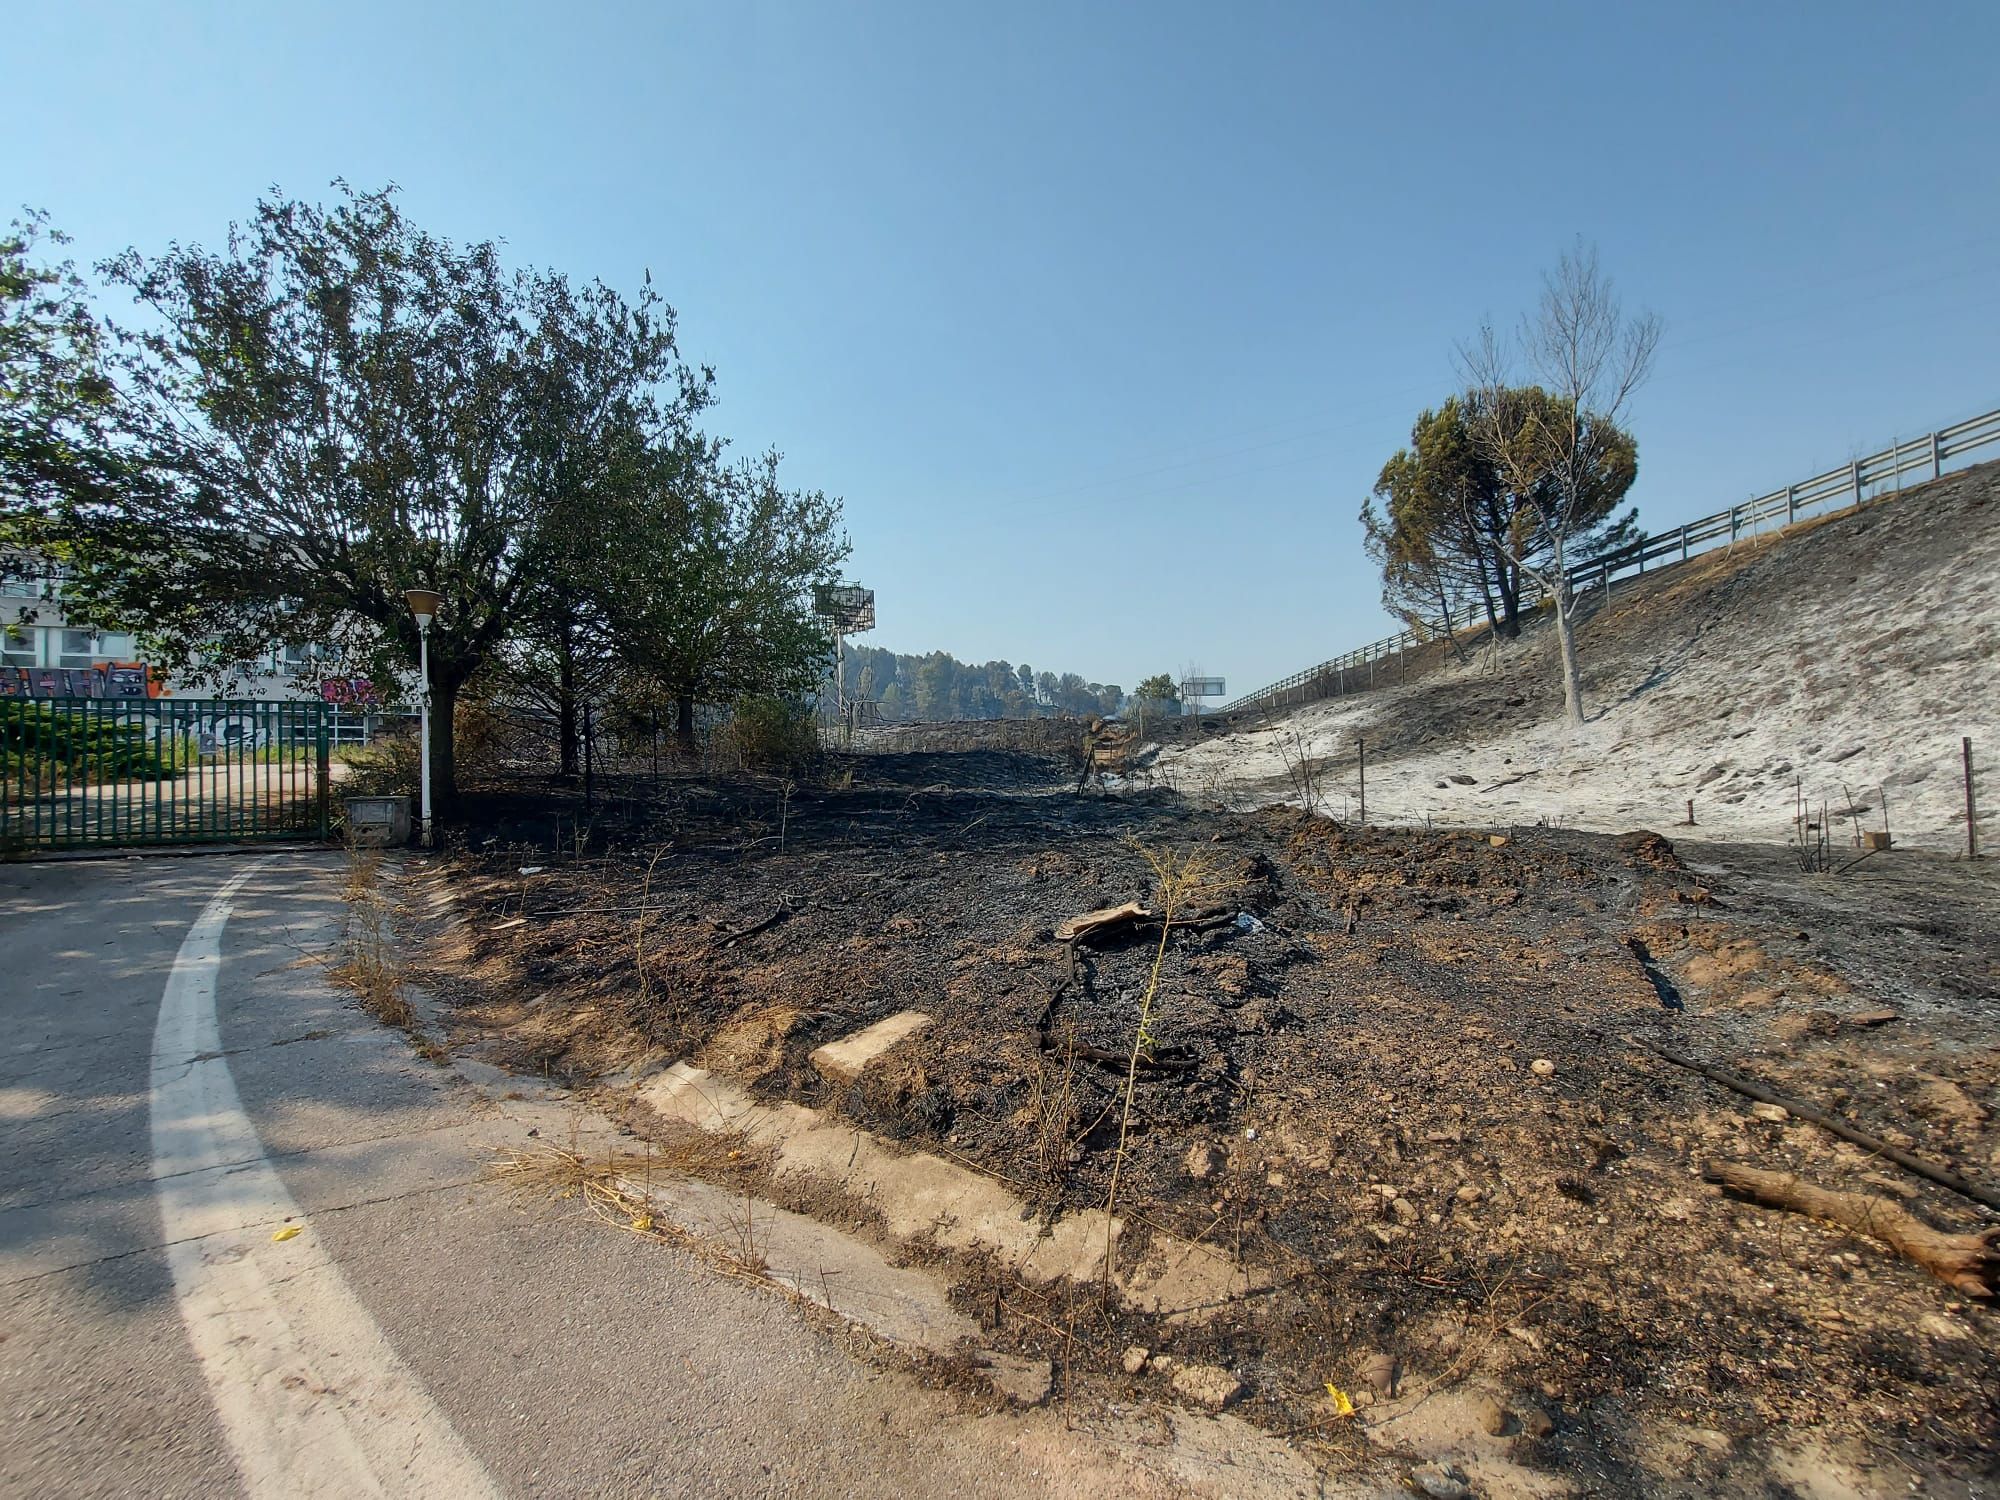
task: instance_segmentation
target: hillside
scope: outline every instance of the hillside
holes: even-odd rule
[[[1682,824],[1690,797],[1701,836],[1774,843],[1791,837],[1796,793],[1832,806],[1834,847],[1853,844],[1848,799],[1863,827],[1881,828],[1884,806],[1898,845],[1962,850],[1965,828],[1960,736],[1971,736],[1976,766],[2000,762],[2000,708],[1991,683],[2000,640],[2000,464],[1989,463],[1863,507],[1618,585],[1588,602],[1579,630],[1589,723],[1577,732],[1563,724],[1554,632],[1538,625],[1514,643],[1486,644],[1392,686],[1307,705],[1159,755],[1153,774],[1186,792],[1240,807],[1309,796],[1288,761],[1307,758],[1325,811],[1351,816],[1359,797],[1356,739],[1366,738],[1366,812],[1371,823],[1493,826],[1544,824],[1605,831]],[[1982,833],[2000,839],[2000,817],[1981,806]],[[1985,782],[1982,800],[2000,799],[2000,778]]]

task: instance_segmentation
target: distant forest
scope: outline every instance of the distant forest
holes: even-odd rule
[[[945,651],[911,655],[851,644],[845,647],[845,680],[849,699],[877,703],[882,721],[901,722],[1027,717],[1060,712],[1114,716],[1125,704],[1125,693],[1120,685],[1089,682],[1075,673],[1036,672],[1030,665],[995,660],[982,664],[963,663]]]

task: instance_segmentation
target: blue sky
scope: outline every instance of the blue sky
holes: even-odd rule
[[[51,212],[85,258],[175,240],[217,242],[267,185],[318,195],[330,179],[400,184],[413,217],[458,239],[501,237],[513,257],[634,288],[648,267],[681,314],[684,351],[719,370],[714,428],[747,449],[780,446],[792,480],[845,496],[858,578],[879,590],[878,645],[1020,661],[1122,683],[1196,662],[1241,692],[1388,630],[1354,516],[1418,409],[1450,391],[1455,342],[1528,306],[1542,270],[1579,234],[1594,242],[1629,305],[1658,311],[1668,329],[1655,377],[1634,406],[1642,520],[1658,529],[2000,403],[2000,8],[1989,4],[1431,5],[630,4],[69,4],[16,14],[0,62],[16,131],[4,196]]]

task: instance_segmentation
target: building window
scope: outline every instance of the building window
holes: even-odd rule
[[[86,668],[105,661],[132,659],[135,643],[132,634],[84,629],[63,628],[59,632],[59,658],[54,664],[66,668]]]
[[[34,628],[15,625],[0,626],[0,663],[10,667],[32,667],[37,665],[37,633]]]
[[[60,572],[46,564],[17,557],[0,558],[0,597],[54,600],[60,593]]]
[[[60,631],[60,655],[55,665],[62,668],[85,668],[90,666],[95,658],[97,638],[96,633],[90,630],[65,628]]]

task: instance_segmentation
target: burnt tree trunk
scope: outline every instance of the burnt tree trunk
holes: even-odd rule
[[[570,630],[566,625],[559,633],[557,693],[557,709],[560,763],[559,774],[566,779],[574,778],[578,773],[579,720],[575,652]]]
[[[434,684],[431,693],[430,717],[431,782],[434,817],[447,815],[455,810],[459,795],[455,755],[455,710],[462,682],[447,680]]]

